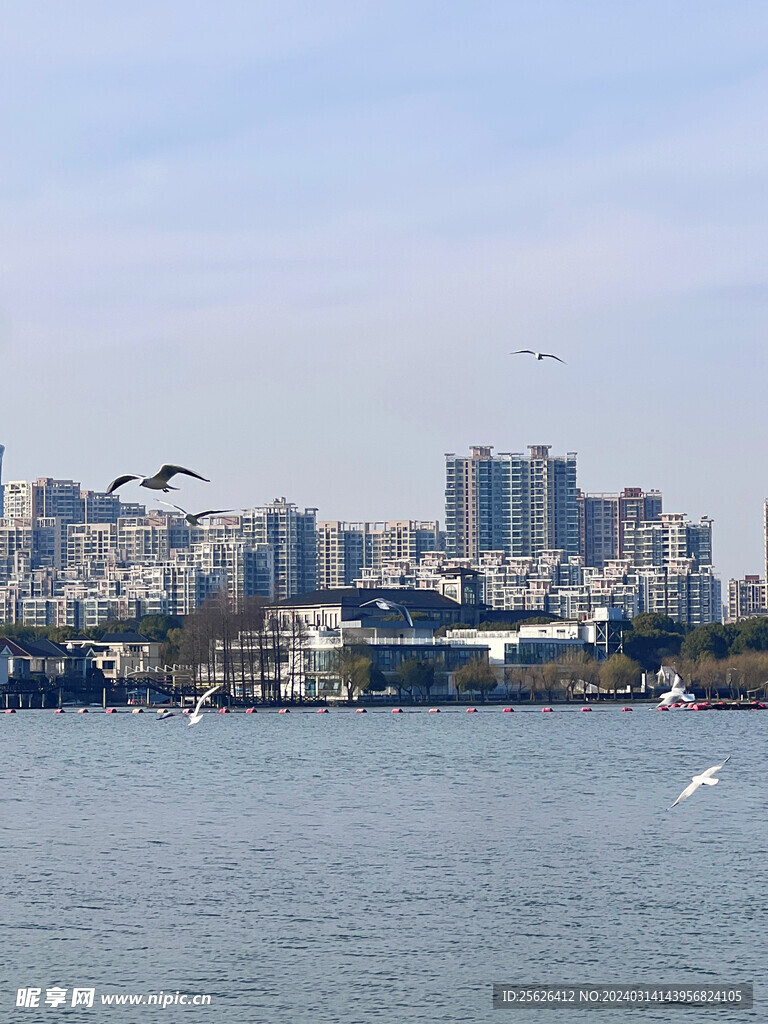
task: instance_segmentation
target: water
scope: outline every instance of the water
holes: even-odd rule
[[[768,713],[666,713],[604,711],[502,714],[499,709],[478,713],[309,713],[209,716],[194,729],[181,716],[159,723],[151,716],[26,712],[0,718],[2,753],[2,972],[0,1021],[186,1021],[202,1024],[329,1024],[505,1021],[509,1014],[491,1009],[492,982],[587,984],[755,982],[755,1010],[642,1009],[631,1017],[648,1021],[766,1020],[762,980],[766,930],[762,884],[768,852],[764,760]],[[211,1006],[14,1008],[18,987],[54,987],[94,987],[97,993],[206,993]],[[667,810],[693,774],[730,754],[720,783]],[[537,1024],[581,1019],[586,1011],[544,1011],[523,1018]],[[628,1011],[604,1010],[586,1020],[625,1021]]]

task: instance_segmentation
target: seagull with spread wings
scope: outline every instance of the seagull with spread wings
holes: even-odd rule
[[[723,768],[724,764],[729,760],[731,755],[727,756],[723,763],[710,767],[700,774],[692,777],[692,781],[682,792],[671,806],[670,809],[689,797],[699,788],[703,785],[712,786],[716,785],[720,780],[713,775],[718,771]]]
[[[546,358],[550,358],[565,364],[565,361],[556,355],[547,353],[542,353],[531,350],[517,350],[509,354],[530,354],[534,356],[536,360],[540,361]]]
[[[208,478],[203,477],[195,472],[180,466],[169,464],[164,464],[157,473],[152,476],[144,477],[137,475],[123,475],[115,478],[109,485],[105,493],[110,494],[126,483],[132,480],[139,480],[142,487],[165,492],[179,489],[169,485],[169,480],[177,474],[183,474],[206,482],[210,482]]]
[[[200,722],[203,717],[201,710],[203,704],[214,692],[220,688],[222,684],[217,684],[206,691],[198,700],[192,715],[190,715],[188,720],[190,727]]]
[[[212,510],[202,511],[195,514],[188,512],[180,506],[160,500],[160,503],[170,508],[176,509],[184,515],[184,519],[190,526],[195,527],[200,526],[200,520],[204,518],[216,515],[221,515],[235,511],[231,509],[225,510]]]

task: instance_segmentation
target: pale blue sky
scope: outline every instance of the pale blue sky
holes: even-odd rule
[[[6,479],[63,475],[100,489],[118,472],[149,472],[168,459],[210,475],[211,485],[186,484],[181,501],[240,507],[283,495],[329,519],[443,518],[444,453],[482,442],[508,452],[537,442],[579,452],[579,485],[588,490],[662,488],[667,510],[715,517],[715,559],[723,577],[762,570],[761,504],[768,491],[765,333],[768,313],[768,10],[763,3],[476,2],[456,3],[131,2],[41,2],[6,9],[0,51],[0,106],[5,144],[0,189],[0,334]],[[560,352],[569,365],[538,364],[506,354],[521,346]]]

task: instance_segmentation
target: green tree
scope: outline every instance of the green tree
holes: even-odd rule
[[[729,637],[724,626],[718,623],[710,623],[695,628],[686,636],[682,643],[680,653],[683,658],[693,661],[697,661],[707,658],[723,659],[729,654]]]
[[[484,658],[473,658],[455,672],[453,677],[456,688],[460,692],[479,692],[484,701],[488,692],[496,688],[497,682],[495,674],[489,663]]]
[[[640,677],[641,666],[624,654],[616,653],[600,664],[599,671],[600,688],[612,691],[615,699],[617,690],[633,687]]]
[[[402,662],[398,669],[398,676],[401,681],[402,689],[413,695],[421,693],[429,700],[432,688],[435,682],[435,668],[433,663],[423,661],[417,658],[412,658]]]
[[[338,651],[337,662],[337,668],[341,684],[347,690],[347,701],[351,703],[355,693],[365,692],[370,687],[372,660],[364,655],[364,645],[345,645]]]
[[[751,651],[763,651],[768,650],[768,620],[759,617],[739,621],[731,627],[735,633],[730,646],[730,653],[736,655]]]
[[[662,663],[679,656],[685,632],[685,627],[668,616],[657,613],[641,613],[632,620],[631,628],[624,632],[623,645],[624,653],[630,658],[638,662],[644,670],[656,672]]]
[[[168,634],[170,630],[179,630],[183,625],[183,620],[177,616],[161,614],[156,614],[142,618],[138,624],[138,632],[153,640],[165,642],[168,638]]]

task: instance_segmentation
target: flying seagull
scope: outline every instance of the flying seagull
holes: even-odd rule
[[[657,707],[666,707],[672,704],[682,702],[688,703],[695,700],[694,696],[685,692],[683,681],[679,675],[676,675],[670,690],[660,696],[660,700]]]
[[[178,474],[183,474],[207,482],[211,482],[197,473],[180,466],[168,464],[164,464],[154,476],[144,477],[137,475],[122,475],[113,480],[107,488],[106,493],[110,494],[127,482],[134,480],[140,480],[140,486],[165,492],[179,488],[169,486],[169,479]]]
[[[536,352],[532,350],[517,350],[509,354],[532,354],[539,362],[545,358],[551,358],[565,364],[565,361],[553,354]]]
[[[217,684],[205,692],[199,699],[192,714],[188,717],[189,725],[192,726],[196,724],[202,720],[201,708],[203,704],[214,692],[220,688],[222,684]]]
[[[723,763],[711,767],[707,769],[699,775],[692,777],[692,781],[682,792],[671,806],[670,809],[693,794],[700,786],[704,785],[711,786],[715,785],[719,782],[718,778],[713,777],[716,772],[723,768],[724,764],[729,760],[731,755],[728,755]]]
[[[165,505],[170,508],[174,508],[184,514],[184,519],[190,526],[195,527],[200,526],[200,520],[206,517],[233,512],[233,510],[208,510],[193,514],[189,512],[177,505],[161,501],[160,503]]]

